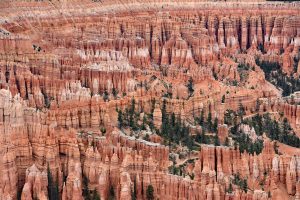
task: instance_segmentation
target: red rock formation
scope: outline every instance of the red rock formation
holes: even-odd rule
[[[35,165],[32,165],[31,167],[26,170],[26,182],[23,188],[21,199],[27,200],[28,199],[32,199],[36,198],[46,200],[47,198],[47,189],[48,183],[47,178],[47,174],[45,171],[41,173]]]
[[[195,124],[202,111],[206,119],[210,112],[213,118],[218,118],[220,124],[224,123],[224,114],[227,109],[237,111],[242,103],[247,117],[260,113],[270,112],[279,118],[282,112],[299,136],[300,131],[299,106],[282,98],[279,90],[265,79],[265,74],[255,62],[256,58],[278,62],[285,74],[298,78],[300,66],[297,62],[300,44],[299,3],[251,2],[246,1],[213,3],[209,1],[178,0],[174,1],[149,0],[145,1],[92,1],[86,0],[42,1],[38,2],[21,0],[10,2],[5,0],[0,3],[0,199],[16,199],[18,191],[22,199],[48,199],[47,167],[51,171],[54,181],[58,183],[59,192],[62,200],[83,200],[82,191],[87,177],[89,190],[97,190],[102,199],[107,199],[112,187],[117,199],[130,199],[134,188],[138,199],[145,199],[148,185],[153,185],[155,199],[183,200],[188,199],[284,199],[290,196],[300,200],[299,188],[300,166],[299,151],[280,144],[279,150],[282,155],[275,154],[274,143],[264,136],[264,150],[260,155],[242,153],[232,147],[201,145],[201,151],[190,153],[199,155],[195,163],[189,163],[186,168],[189,173],[181,176],[170,174],[169,167],[173,164],[168,158],[179,149],[184,149],[182,143],[169,147],[162,145],[165,140],[159,133],[162,123],[162,106],[165,99],[167,115],[173,113],[195,133],[203,129]],[[138,126],[145,120],[152,120],[155,128],[148,126],[142,131],[132,131],[127,127],[119,131],[117,108],[125,112],[135,99],[134,116]],[[246,179],[249,189],[247,193],[235,183],[229,192],[230,183],[236,174]],[[230,136],[228,125],[218,125],[218,136],[222,144]],[[183,166],[195,158],[189,155],[187,160],[179,160]],[[252,136],[253,130],[245,125],[240,127]],[[150,132],[150,142],[139,138]],[[248,70],[241,69],[241,64],[248,66]]]
[[[218,136],[220,140],[221,143],[224,144],[226,140],[226,139],[228,136],[228,129],[227,125],[219,125],[218,128]]]

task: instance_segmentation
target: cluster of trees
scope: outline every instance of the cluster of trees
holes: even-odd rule
[[[97,93],[101,96],[102,96],[102,97],[105,102],[110,101],[110,95],[106,89],[103,93],[101,92]],[[118,96],[118,92],[119,93],[118,89],[117,89],[113,87],[112,90],[111,94],[112,94],[114,98],[115,100]],[[127,93],[123,93],[123,96],[127,95],[125,94]],[[93,96],[93,93],[90,94]]]
[[[139,117],[139,113],[135,111],[135,101],[136,100],[132,99],[131,105],[123,111],[119,109],[117,110],[118,114],[118,120],[119,128],[126,127],[130,127],[133,131],[141,130],[145,130],[148,125],[151,130],[155,130],[156,132],[159,135],[164,138],[164,139],[170,146],[173,142],[177,144],[181,143],[186,146],[191,150],[195,147],[194,141],[190,135],[190,130],[181,119],[180,117],[176,117],[174,113],[170,114],[167,114],[166,107],[166,100],[163,101],[162,112],[162,125],[159,131],[154,129],[153,119],[153,113],[154,109],[155,101],[152,102],[152,108],[150,114],[145,114],[141,124],[138,123]],[[147,139],[147,136],[144,138]]]
[[[261,135],[264,133],[272,140],[276,140],[282,143],[295,147],[299,148],[300,146],[300,141],[299,137],[295,134],[288,121],[285,117],[282,122],[279,122],[274,119],[272,119],[268,113],[263,115],[256,114],[253,118],[245,120],[244,122],[251,126],[255,129],[257,135]]]
[[[234,137],[232,138],[236,141],[234,142],[236,148],[238,145],[240,152],[244,153],[243,152],[245,151],[250,154],[254,155],[254,153],[259,154],[262,152],[264,146],[263,145],[263,140],[259,139],[253,142],[251,138],[247,135],[243,133],[240,131],[234,133],[232,132],[230,133],[232,133]],[[232,128],[231,130],[233,130]]]
[[[204,114],[204,110],[202,109],[200,116],[195,118],[195,121],[202,127],[202,131],[203,130],[210,132],[216,133],[218,130],[218,118],[215,117],[213,121],[212,116],[212,115],[210,111],[209,112],[207,118],[205,118]]]
[[[241,81],[244,81],[248,79],[249,72],[248,71],[252,68],[247,64],[239,63],[237,69],[241,79]]]
[[[250,68],[251,67],[247,64],[239,63],[238,66],[238,70],[244,70],[248,71]]]
[[[155,129],[153,122],[153,114],[155,102],[156,101],[152,102],[152,108],[150,114],[145,114],[141,123],[139,123],[139,113],[135,111],[135,101],[136,100],[132,99],[131,105],[123,111],[117,108],[118,116],[118,120],[119,128],[126,127],[130,127],[133,131],[140,130],[145,130],[148,125],[151,130],[155,130],[157,134],[164,138],[165,142],[169,145],[174,144],[182,144],[190,150],[198,148],[198,146],[195,142],[207,144],[213,144],[217,146],[220,145],[219,139],[217,134],[218,128],[218,118],[212,118],[211,112],[208,113],[207,118],[204,115],[204,110],[202,110],[200,116],[195,118],[195,120],[202,128],[202,133],[199,133],[195,136],[191,136],[189,126],[185,124],[183,120],[179,117],[174,114],[175,113],[168,114],[166,110],[166,100],[163,101],[162,110],[162,124],[160,129]],[[212,138],[206,135],[206,131],[207,132],[216,134]],[[148,136],[146,134],[145,138],[147,141]]]
[[[187,175],[189,176],[191,180],[193,180],[195,175],[193,174],[195,173],[189,174],[191,173],[186,172],[185,168],[188,162],[189,163],[194,163],[194,160],[193,159],[189,159],[188,161],[182,164],[177,167],[175,161],[173,161],[173,163],[168,169],[170,174],[181,176],[185,177]]]
[[[207,118],[204,117],[204,110],[202,110],[200,116],[195,118],[195,121],[200,125],[202,129],[202,133],[200,134],[199,132],[196,136],[195,139],[198,143],[209,144],[214,144],[215,146],[219,146],[220,144],[220,142],[217,134],[218,130],[218,118],[215,117],[213,121],[212,119],[212,115],[210,111],[209,112]],[[206,135],[206,132],[215,133],[215,134],[212,138]]]
[[[140,130],[146,130],[146,125],[148,125],[152,131],[153,130],[154,130],[153,118],[153,114],[155,102],[155,100],[152,101],[152,105],[151,112],[150,114],[145,114],[143,118],[142,122],[140,125],[138,122],[140,118],[139,111],[138,113],[135,109],[135,103],[136,105],[135,99],[132,99],[129,108],[126,108],[125,111],[120,110],[122,109],[117,109],[118,115],[118,124],[119,128],[128,127],[133,128],[131,129],[135,131]]]
[[[247,179],[244,179],[240,177],[239,173],[235,174],[234,173],[234,178],[232,182],[233,184],[239,186],[239,188],[243,190],[245,192],[247,192],[248,188]]]
[[[194,142],[190,134],[190,128],[187,126],[185,124],[181,119],[180,117],[176,117],[174,113],[170,114],[172,115],[167,114],[166,109],[166,102],[164,99],[162,109],[162,123],[161,130],[157,133],[161,136],[170,144],[173,143],[179,144],[180,142],[186,146],[191,150],[194,148]]]
[[[202,129],[202,133],[200,134],[199,132],[195,137],[195,141],[202,144],[212,144],[216,146],[220,146],[220,143],[219,138],[217,132],[212,136],[210,136],[206,135],[205,130],[206,129]]]
[[[97,190],[95,188],[92,193],[92,195],[88,187],[88,183],[89,181],[87,177],[83,174],[83,187],[82,194],[85,200],[99,200],[101,199],[99,194]]]
[[[131,104],[128,109],[127,107],[124,112],[120,109],[117,109],[118,115],[118,122],[119,128],[126,127],[130,127],[135,131],[141,129],[145,129],[145,127],[140,127],[138,123],[139,117],[139,113],[137,112],[135,112],[135,99],[133,99],[131,100]]]
[[[246,113],[246,111],[243,105],[240,102],[239,107],[237,111],[230,110],[232,109],[227,109],[225,113],[224,114],[224,123],[228,125],[229,126],[236,126],[238,123],[238,121],[242,122],[243,120],[243,118]]]
[[[203,144],[211,144],[211,138],[208,136],[206,134],[204,129],[202,129],[202,133],[201,134],[199,133],[196,135],[195,140],[197,142]]]
[[[230,109],[227,109],[224,114],[224,123],[228,125],[229,126],[236,125],[237,123],[237,113],[234,111]]]
[[[230,125],[228,126],[232,126],[230,130],[231,134],[232,134],[234,141],[235,148],[239,147],[240,152],[244,152],[245,151],[251,154],[252,154],[256,153],[257,155],[261,153],[263,149],[263,140],[257,139],[259,140],[254,141],[247,135],[240,130],[239,131],[239,126],[241,123],[245,123],[243,118],[246,113],[244,106],[240,103],[237,111],[235,111],[228,109],[224,114],[224,123]],[[225,143],[228,143],[228,139],[227,142]]]
[[[154,189],[152,185],[150,183],[147,187],[146,192],[146,196],[147,200],[154,200]],[[136,180],[134,180],[133,190],[131,192],[131,199],[133,200],[137,200],[137,195],[136,184]]]
[[[280,66],[278,62],[261,61],[258,59],[256,59],[256,64],[261,67],[261,68],[265,73],[265,75],[266,79],[277,87],[282,89],[282,94],[283,96],[287,96],[296,91],[300,91],[300,81],[299,77],[295,78],[294,76],[287,76],[287,74],[283,73]]]

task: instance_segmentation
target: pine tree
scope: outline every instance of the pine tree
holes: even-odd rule
[[[226,112],[224,114],[224,123],[229,125],[229,126],[233,124],[234,122],[235,115],[236,115],[234,111],[232,110],[226,110]]]
[[[171,126],[174,127],[176,122],[176,119],[174,111],[171,116]]]
[[[152,185],[148,185],[146,192],[146,194],[147,200],[154,200],[154,195],[153,192],[154,194],[154,189]]]
[[[142,130],[146,130],[146,126],[147,122],[146,116],[144,114],[142,123],[141,128]]]
[[[92,200],[101,200],[100,196],[97,190],[95,188],[93,191]]]
[[[212,131],[213,127],[212,119],[212,115],[210,111],[209,110],[207,121],[207,127],[209,131]]]
[[[192,78],[190,78],[187,85],[189,93],[189,97],[191,97],[194,91],[193,81]]]
[[[113,187],[111,184],[109,191],[109,195],[108,200],[115,200],[115,192]]]
[[[88,179],[85,175],[84,173],[83,176],[83,189],[82,194],[85,200],[91,200],[91,197],[90,192],[88,186],[89,179],[88,181]]]
[[[103,95],[103,99],[105,102],[109,100],[109,96],[107,91],[105,90]]]
[[[218,130],[218,119],[217,117],[214,119],[213,130],[215,132],[219,131]]]
[[[225,95],[223,95],[222,98],[221,103],[225,103]]]
[[[208,144],[208,139],[205,133],[205,129],[202,129],[202,141],[200,141],[204,144]]]
[[[228,190],[228,193],[232,193],[233,192],[232,183],[230,182]]]
[[[239,106],[238,114],[241,120],[243,120],[243,116],[246,114],[244,106],[243,107],[242,103],[240,103]]]
[[[166,101],[164,98],[163,102],[162,111],[162,123],[166,120],[167,116],[166,107]]]
[[[129,126],[134,129],[136,129],[136,125],[134,120],[135,110],[135,99],[132,99],[131,102],[131,106],[129,112]]]
[[[203,126],[204,124],[204,109],[202,109],[201,112],[199,120],[199,125]]]
[[[169,128],[169,121],[168,116],[166,112],[166,101],[164,98],[163,102],[162,111],[162,123],[161,132],[162,136],[166,137],[168,136]]]
[[[49,200],[55,200],[59,199],[59,192],[58,183],[56,182],[54,182],[53,177],[50,170],[49,165],[47,166],[47,170],[48,186],[48,194]]]
[[[225,140],[224,146],[229,146],[229,140],[227,136]]]
[[[132,190],[131,196],[132,200],[137,200],[137,196],[136,185],[136,177],[134,180],[133,188],[133,192]]]
[[[118,112],[118,124],[119,128],[122,128],[123,126],[123,114],[121,110],[116,111]]]
[[[242,182],[241,188],[245,191],[243,192],[247,192],[248,188],[247,181],[245,178]]]
[[[217,134],[214,136],[214,145],[216,146],[220,146],[220,142]]]
[[[112,90],[112,93],[115,99],[117,96],[118,92],[114,87]]]
[[[260,108],[260,103],[258,98],[256,101],[255,111],[258,112]]]

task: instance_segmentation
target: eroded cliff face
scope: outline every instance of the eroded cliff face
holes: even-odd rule
[[[261,114],[271,113],[279,121],[286,117],[296,135],[300,135],[300,113],[296,97],[282,98],[282,90],[291,93],[299,89],[297,85],[293,88],[277,83],[281,80],[260,63],[275,63],[274,68],[293,84],[299,80],[300,16],[299,3],[277,3],[221,2],[215,3],[204,1],[144,1],[124,1],[122,5],[117,1],[45,1],[37,2],[20,0],[15,2],[0,2],[0,69],[0,199],[44,200],[54,198],[52,193],[57,192],[62,200],[81,200],[86,198],[85,190],[96,191],[102,199],[149,199],[148,186],[152,185],[155,199],[209,199],[213,200],[270,199],[300,199],[300,150],[272,140],[265,134],[258,137],[263,139],[263,149],[261,154],[241,152],[233,140],[232,129],[236,124],[229,124],[224,117],[229,110],[240,112],[242,104],[245,119]],[[196,141],[200,148],[187,153],[184,158],[171,159],[173,154],[179,155],[186,149],[183,143],[175,144],[160,131],[166,121],[166,114],[177,116],[193,136],[206,129],[203,124],[195,124],[198,116],[216,119],[217,137],[223,145],[206,145]],[[121,112],[129,114],[133,109],[135,113],[127,120],[145,128],[138,130],[120,126]],[[176,176],[170,172],[175,165],[185,172]],[[244,125],[241,130],[255,134],[251,127]],[[170,126],[168,136],[172,136],[174,130]],[[215,135],[209,131],[208,136]]]

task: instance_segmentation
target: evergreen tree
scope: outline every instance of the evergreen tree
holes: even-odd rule
[[[146,194],[147,200],[154,200],[154,189],[152,185],[148,185],[146,192]]]
[[[115,99],[117,97],[118,91],[116,90],[117,89],[113,87],[112,92],[112,93]]]
[[[225,95],[223,95],[222,98],[221,103],[225,103]]]
[[[248,188],[247,181],[245,178],[242,182],[241,188],[245,191],[243,192],[247,192]]]
[[[115,192],[113,187],[111,184],[109,191],[109,195],[108,200],[115,200]]]
[[[263,115],[262,116],[258,114],[253,117],[252,119],[248,119],[244,122],[254,128],[257,135],[261,135],[264,133],[272,140],[277,140],[282,143],[295,147],[300,147],[300,140],[298,136],[296,136],[287,119],[285,118],[284,117],[283,122],[279,122],[275,120],[277,119],[272,119],[268,113]],[[260,139],[254,143],[250,150],[253,150],[253,152],[260,152],[260,151],[263,147],[263,143]],[[231,128],[231,132],[233,132],[233,128]]]
[[[233,192],[232,183],[230,182],[228,190],[228,193],[232,193]]]
[[[143,138],[143,140],[147,141],[151,141],[150,140],[149,134],[146,134]]]
[[[244,106],[243,107],[242,103],[240,103],[239,106],[238,114],[241,120],[243,120],[243,116],[246,114]]]
[[[83,176],[83,190],[82,194],[85,200],[92,200],[88,186],[88,181],[89,183],[88,179],[85,175],[84,173]]]
[[[229,146],[229,140],[227,136],[224,143],[224,146]]]
[[[48,188],[48,196],[49,200],[55,200],[59,199],[59,192],[58,183],[56,182],[54,182],[53,177],[50,170],[49,165],[48,164],[47,171],[48,185],[47,190]]]
[[[141,128],[142,130],[146,130],[146,126],[147,120],[145,115],[144,114],[142,123]]]
[[[228,109],[224,114],[224,123],[229,125],[230,126],[234,124],[235,124],[236,120],[236,113],[232,110]]]
[[[105,102],[109,100],[109,96],[107,91],[105,90],[103,95],[103,99]]]
[[[216,146],[220,146],[220,142],[217,134],[214,136],[214,145]]]
[[[162,111],[162,124],[165,120],[166,121],[167,116],[166,107],[166,101],[164,98],[163,102]]]
[[[171,126],[174,127],[176,123],[176,119],[174,111],[171,116]]]
[[[202,129],[202,134],[200,143],[207,144],[209,143],[208,139],[205,133],[205,129]]]
[[[116,111],[118,112],[118,124],[119,128],[122,128],[123,126],[123,114],[121,110]]]
[[[132,190],[131,196],[132,200],[137,200],[137,196],[136,185],[136,177],[134,180],[133,188],[133,192]]]
[[[168,136],[169,128],[169,121],[168,116],[166,110],[166,101],[164,98],[163,102],[162,111],[162,125],[161,130],[162,136],[166,137]]]
[[[97,190],[95,188],[93,191],[92,200],[101,200],[100,196]]]
[[[215,117],[213,127],[213,131],[216,132],[218,131],[218,119],[219,118]]]
[[[289,132],[291,129],[292,131],[292,129],[288,122],[287,118],[284,118],[283,123],[283,134],[285,134]]]
[[[258,112],[260,108],[260,103],[258,98],[256,101],[255,111]]]
[[[136,125],[134,117],[135,117],[135,100],[134,97],[131,101],[131,105],[129,111],[129,126],[134,129],[136,129]]]
[[[210,131],[212,131],[213,128],[212,117],[211,111],[209,111],[207,121],[207,129]]]
[[[201,112],[199,120],[199,125],[203,126],[204,124],[204,109],[202,109]]]
[[[194,91],[193,81],[191,77],[188,82],[187,87],[189,92],[189,96],[191,97]]]

